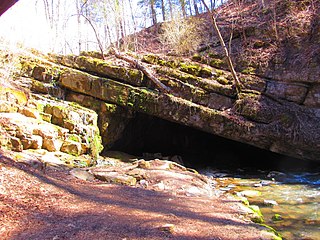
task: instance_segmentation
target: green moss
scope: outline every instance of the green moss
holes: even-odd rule
[[[180,67],[179,69],[184,72],[197,76],[198,76],[200,75],[201,67],[201,66],[193,64],[181,63],[180,62]]]
[[[225,65],[224,61],[220,59],[216,58],[212,59],[210,59],[208,63],[211,67],[221,68],[222,67]]]
[[[117,103],[122,106],[125,106],[127,103],[123,97],[124,96],[119,95],[117,98]]]
[[[207,67],[202,67],[200,71],[200,76],[205,78],[213,76],[212,75],[212,69],[211,69]]]
[[[213,58],[217,58],[219,55],[215,52],[209,52],[208,55],[208,57]]]
[[[21,75],[29,77],[32,75],[33,70],[36,65],[37,64],[28,61],[22,60],[20,62],[20,69],[21,69],[20,71]]]
[[[147,54],[148,55],[144,55],[142,58],[142,60],[148,63],[153,64],[158,64],[159,60],[159,57],[155,55],[151,54]]]
[[[263,223],[264,221],[263,216],[261,212],[259,207],[255,205],[252,205],[248,206],[249,208],[250,209],[254,212],[254,214],[251,218],[251,222],[252,221],[256,223]]]
[[[215,76],[218,77],[224,75],[224,72],[222,70],[216,69],[215,70]]]
[[[275,221],[282,221],[283,219],[281,215],[279,214],[275,214],[272,216],[272,220]]]
[[[220,84],[225,85],[229,84],[229,80],[222,76],[220,76],[217,78],[216,79]]]
[[[94,165],[104,147],[103,148],[101,137],[98,132],[91,138],[89,138],[90,152],[90,154],[93,159],[92,165]]]
[[[266,228],[267,232],[269,232],[274,234],[273,239],[274,240],[282,240],[282,237],[280,233],[279,233],[273,228],[265,224],[261,224],[263,223],[259,224],[261,226],[265,228]]]
[[[44,112],[45,104],[41,103],[42,102],[37,102],[36,105],[36,109],[41,112]]]
[[[72,134],[68,136],[67,139],[68,140],[76,142],[80,142],[81,144],[81,139],[78,135],[74,134]]]
[[[256,70],[256,69],[252,67],[248,67],[248,68],[242,70],[241,73],[246,74],[254,75]]]
[[[112,113],[116,112],[117,108],[117,105],[108,103],[103,103],[104,105],[105,111],[110,112],[108,113]]]
[[[197,53],[193,55],[192,58],[193,61],[201,62],[202,61],[202,57],[198,54]]]

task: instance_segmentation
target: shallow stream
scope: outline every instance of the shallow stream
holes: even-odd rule
[[[294,172],[258,171],[250,172],[241,170],[235,171],[224,171],[207,168],[199,171],[211,178],[216,182],[216,189],[222,193],[220,194],[229,193],[240,195],[240,192],[247,197],[251,205],[258,205],[264,217],[265,223],[278,231],[282,235],[283,239],[292,240],[320,240],[320,169],[301,173]]]

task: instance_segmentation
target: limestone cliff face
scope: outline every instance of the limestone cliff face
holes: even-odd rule
[[[25,78],[22,82],[27,83],[32,94],[36,96],[50,95],[62,98],[68,101],[77,103],[96,112],[99,117],[91,120],[97,122],[106,149],[120,138],[123,130],[134,112],[140,112],[201,130],[213,134],[290,156],[318,161],[320,157],[320,109],[318,105],[310,107],[302,96],[310,93],[319,94],[315,89],[299,83],[289,84],[248,74],[239,74],[245,90],[237,96],[236,92],[232,84],[231,74],[227,71],[215,68],[209,65],[185,59],[148,54],[149,55],[134,55],[162,83],[172,90],[168,93],[164,93],[158,90],[152,81],[140,70],[132,67],[126,62],[108,54],[106,61],[88,56],[50,56],[45,60],[40,60],[35,57],[20,57],[21,67],[19,74]],[[88,113],[76,111],[73,115],[77,115],[82,122],[77,123],[59,118],[60,114],[70,115],[70,111],[64,112],[60,107],[46,107],[45,113],[52,116],[49,122],[56,123],[70,131],[85,125],[83,118]]]

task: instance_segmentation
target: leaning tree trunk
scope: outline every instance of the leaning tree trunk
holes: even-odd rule
[[[6,1],[1,1],[0,4],[0,16],[4,13],[18,1],[19,0],[8,0]]]

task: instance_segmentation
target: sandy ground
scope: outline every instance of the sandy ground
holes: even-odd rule
[[[242,216],[240,204],[231,198],[223,197],[204,198],[194,197],[175,196],[169,193],[153,191],[139,188],[104,183],[99,181],[89,182],[76,179],[66,171],[61,170],[47,169],[45,173],[26,165],[14,162],[8,153],[1,151],[0,161],[0,239],[55,239],[116,239],[126,240],[133,239],[196,239],[200,240],[209,239],[273,239],[268,233]]]

